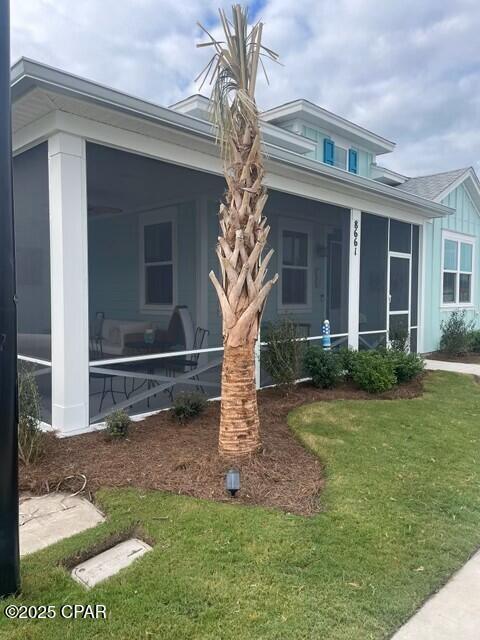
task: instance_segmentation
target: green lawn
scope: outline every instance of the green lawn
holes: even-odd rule
[[[0,637],[11,640],[88,638],[141,639],[291,639],[354,640],[389,638],[392,632],[480,546],[480,389],[472,378],[444,373],[430,374],[423,399],[392,401],[342,401],[305,406],[290,414],[290,426],[327,465],[327,486],[322,498],[324,512],[311,519],[255,508],[230,506],[153,492],[145,494],[132,490],[104,490],[98,497],[109,518],[106,524],[27,558],[22,566],[23,594],[19,602],[31,604],[100,603],[108,606],[108,621],[8,621],[0,613]],[[58,565],[62,559],[140,520],[146,534],[156,541],[155,550],[118,576],[87,593],[71,581],[67,572]]]

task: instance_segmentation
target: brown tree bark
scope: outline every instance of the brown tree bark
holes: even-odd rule
[[[270,249],[262,260],[270,229],[263,213],[267,198],[267,190],[263,183],[264,168],[259,116],[255,100],[256,79],[261,55],[274,60],[278,58],[277,54],[262,46],[262,25],[259,21],[248,34],[248,11],[235,4],[230,21],[223,10],[219,11],[226,39],[218,41],[204,29],[210,40],[205,46],[214,46],[216,52],[206,69],[206,78],[210,72],[215,80],[212,94],[213,118],[218,128],[218,140],[221,144],[227,190],[220,206],[219,217],[221,234],[218,238],[217,253],[221,274],[210,273],[210,278],[216,290],[222,314],[224,348],[219,452],[226,455],[244,455],[256,451],[260,445],[259,421],[255,381],[255,346],[267,297],[279,275],[264,283],[268,264],[274,251]]]
[[[233,347],[226,345],[224,353],[222,376],[221,422],[219,441],[219,448],[222,453],[228,456],[249,454],[259,449],[260,443],[259,421],[256,391],[254,345],[248,344],[243,346]]]
[[[224,202],[220,207],[220,223],[222,234],[218,239],[217,254],[221,271],[221,281],[211,271],[210,278],[217,292],[222,313],[224,349],[219,450],[224,456],[243,455],[255,452],[260,447],[260,429],[256,394],[254,353],[262,316],[268,294],[278,278],[276,274],[271,280],[264,282],[268,264],[273,254],[273,248],[261,260],[270,230],[263,212],[267,199],[266,190],[262,183],[264,173],[258,123],[241,128],[237,136],[232,138],[231,143],[234,160],[225,170],[228,187]]]

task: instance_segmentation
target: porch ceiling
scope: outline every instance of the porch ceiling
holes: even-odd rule
[[[171,164],[124,152],[100,145],[90,144],[87,148],[87,178],[89,207],[111,207],[121,209],[122,212],[143,210],[162,206],[170,201],[185,200],[209,193],[218,197],[224,190],[224,180],[218,176],[189,169]]]

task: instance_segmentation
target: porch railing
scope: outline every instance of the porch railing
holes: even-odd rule
[[[144,355],[115,357],[90,361],[89,366],[91,373],[101,377],[118,378],[129,379],[133,386],[136,380],[147,382],[147,389],[133,395],[128,395],[125,387],[125,399],[100,411],[90,419],[91,424],[101,422],[113,409],[117,410],[129,408],[138,403],[146,401],[162,392],[172,393],[171,391],[174,386],[179,384],[204,388],[220,388],[220,383],[204,379],[199,380],[199,376],[213,370],[221,365],[222,357],[213,359],[177,376],[171,376],[134,370],[126,368],[119,368],[122,364],[126,365],[159,361],[166,359],[184,358],[196,355],[206,355],[216,353],[223,353],[225,347],[217,347],[148,354]],[[267,346],[268,342],[258,340],[256,345],[255,356],[256,385],[258,389],[262,388],[261,379],[261,354],[262,348]],[[348,333],[331,334],[332,348],[348,338]],[[322,340],[323,335],[295,338],[299,342],[309,342]],[[111,388],[112,399],[115,393],[121,393]]]

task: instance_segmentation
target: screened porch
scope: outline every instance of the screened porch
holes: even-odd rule
[[[210,269],[218,270],[215,249],[218,232],[218,203],[225,187],[220,177],[97,145],[87,144],[88,241],[90,378],[89,387],[90,421],[99,422],[114,408],[124,408],[136,416],[170,406],[176,394],[195,390],[209,397],[219,397],[222,354],[221,320],[215,292],[208,278]],[[319,342],[323,320],[330,319],[334,345],[347,345],[350,210],[277,192],[271,190],[266,210],[271,228],[268,244],[276,250],[269,272],[278,271],[280,278],[268,301],[261,326],[287,316],[296,324],[299,338]],[[260,348],[257,355],[257,384],[262,386],[271,382],[261,366]]]

